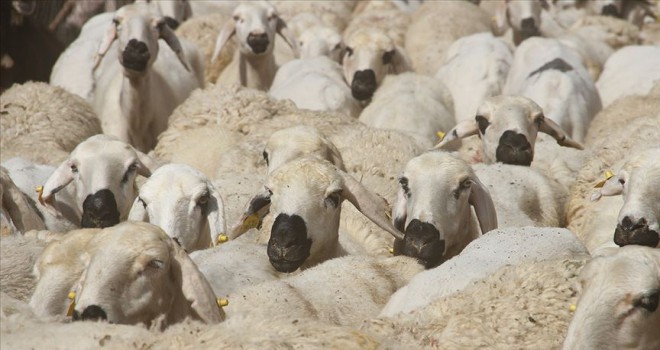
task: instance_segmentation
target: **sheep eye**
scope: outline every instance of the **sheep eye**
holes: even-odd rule
[[[544,121],[545,118],[544,115],[539,115],[536,119],[535,117],[535,122],[537,125],[541,125]]]
[[[240,19],[241,18],[237,15],[234,15],[233,18],[234,21],[239,21]]]
[[[327,197],[325,198],[324,202],[327,208],[328,207],[337,208],[339,205],[341,197],[341,191],[337,191],[332,193]]]
[[[349,57],[353,55],[354,52],[352,48],[348,47],[346,47],[346,53]]]
[[[78,169],[76,165],[71,165],[70,168],[73,173],[78,173]]]
[[[393,57],[396,51],[392,50],[384,53],[382,58],[383,62],[383,64],[387,64],[391,63]]]
[[[145,201],[142,198],[138,197],[138,201],[144,206],[142,207],[146,209],[147,205]]]
[[[162,260],[154,259],[147,264],[147,267],[155,269],[162,269],[164,266],[165,265],[163,261]]]
[[[210,196],[211,195],[207,192],[205,192],[205,193],[201,195],[197,201],[197,203],[199,206],[203,206],[207,204],[209,200]]]
[[[404,177],[403,177],[399,179],[399,182],[406,196],[409,197],[411,196],[408,179]]]
[[[341,43],[338,43],[333,49],[333,51],[335,51],[341,49]]]
[[[129,166],[124,175],[121,181],[123,183],[124,183],[128,182],[129,178],[130,175],[137,170],[137,164],[134,163],[130,165]]]
[[[480,115],[477,115],[475,118],[476,122],[477,121],[479,129],[482,135],[485,135],[486,130],[490,123],[486,118]]]
[[[265,151],[263,151],[262,155],[268,167],[269,164],[269,162],[268,153]]]
[[[619,182],[622,186],[626,184],[624,183],[627,181],[623,180],[625,179],[619,178],[618,182],[619,180]]]
[[[118,26],[120,23],[118,19],[114,18],[112,20],[113,25]]]
[[[460,189],[469,189],[472,184],[472,180],[468,178],[466,179],[464,179],[460,184]]]
[[[647,294],[646,294],[635,300],[633,305],[636,307],[640,307],[645,309],[650,312],[656,311],[658,307],[660,296],[660,290],[656,289],[651,291]]]

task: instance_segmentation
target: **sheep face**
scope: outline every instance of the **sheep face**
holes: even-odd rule
[[[104,135],[96,135],[80,143],[72,152],[69,158],[59,165],[43,186],[43,193],[40,200],[50,209],[56,193],[72,182],[74,182],[78,208],[70,208],[81,214],[81,227],[108,227],[116,224],[121,220],[126,220],[130,207],[136,196],[135,180],[137,175],[149,176],[156,165],[150,157],[136,150],[131,146],[112,137]]]
[[[106,320],[112,323],[129,324],[145,323],[149,324],[164,314],[167,323],[181,320],[187,315],[192,315],[191,308],[205,321],[219,322],[223,317],[222,313],[216,305],[216,300],[208,283],[197,269],[185,252],[158,227],[144,223],[127,222],[100,232],[91,239],[89,245],[100,248],[87,251],[80,256],[84,266],[84,271],[78,282],[75,308],[73,316],[74,320]],[[201,309],[195,309],[201,304],[205,305]],[[200,283],[193,287],[190,283]],[[191,289],[198,289],[193,293]]]
[[[452,140],[478,134],[482,141],[482,156],[485,163],[500,162],[508,164],[529,166],[533,160],[535,140],[539,131],[546,133],[555,138],[560,145],[579,149],[583,149],[582,145],[572,140],[554,121],[544,117],[542,108],[530,99],[520,96],[497,96],[486,99],[477,111],[475,119],[462,122],[448,132],[446,137],[435,148],[440,148]]]
[[[167,164],[155,171],[149,179],[142,185],[130,211],[129,220],[147,221],[160,227],[188,252],[207,248],[216,242],[219,234],[226,231],[223,200],[209,179],[200,172],[190,166],[179,164]]]
[[[306,126],[299,126],[280,130],[273,133],[267,142],[263,154],[264,159],[268,166],[268,172],[271,173],[281,165],[286,163],[294,159],[307,155],[315,155],[322,159],[326,159],[342,170],[344,169],[342,157],[336,147],[314,127]]]
[[[376,89],[380,85],[386,74],[395,73],[399,73],[408,70],[408,66],[402,50],[395,45],[393,40],[384,33],[368,29],[362,29],[356,31],[347,38],[345,38],[346,50],[343,60],[344,77],[351,88],[352,94],[354,98],[361,101],[368,100],[372,97]]]
[[[463,161],[447,153],[441,152],[429,152],[414,158],[408,162],[399,180],[400,186],[397,202],[392,216],[396,228],[405,233],[404,240],[395,242],[395,253],[415,257],[428,268],[434,267],[459,252],[473,237],[466,238],[473,222],[470,205],[474,205],[483,233],[497,227],[495,210],[490,196],[469,166]]]
[[[506,14],[509,25],[514,29],[514,41],[516,45],[528,38],[541,35],[539,28],[541,21],[541,13],[542,7],[548,8],[547,2],[544,0],[537,0],[533,1],[525,0],[508,0],[507,3]]]
[[[623,18],[623,0],[602,0],[600,1],[591,1],[587,2],[588,9],[591,13],[600,15],[605,16],[610,16],[619,18]]]
[[[580,272],[580,294],[575,314],[572,319],[564,345],[564,349],[618,349],[623,348],[652,349],[660,348],[660,311],[658,307],[660,292],[660,251],[652,248],[636,246],[627,246],[614,250],[612,255],[593,258]]]
[[[315,26],[303,31],[299,36],[298,43],[300,50],[300,58],[304,59],[317,57],[326,56],[337,62],[341,62],[342,40],[340,33],[335,29],[331,27],[321,26]]]

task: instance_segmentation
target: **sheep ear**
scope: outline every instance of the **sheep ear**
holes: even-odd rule
[[[391,65],[391,69],[393,74],[399,74],[405,72],[412,71],[410,60],[405,50],[397,45],[395,45],[394,54],[392,58]]]
[[[5,169],[1,167],[0,190],[1,196],[0,200],[4,212],[5,209],[8,215],[7,219],[19,232],[24,233],[30,230],[44,230],[45,226],[41,218],[34,209],[32,204],[28,200],[27,196],[16,186]]]
[[[598,190],[591,195],[591,201],[595,201],[599,200],[603,196],[611,196],[620,195],[623,191],[624,186],[621,182],[621,176],[614,175],[605,182],[600,190]]]
[[[136,221],[149,222],[149,218],[146,209],[141,201],[139,197],[136,197],[129,212],[127,220]]]
[[[327,159],[331,161],[338,169],[345,171],[345,166],[340,152],[339,151],[333,143],[328,141],[329,140],[323,140],[326,144],[328,150]]]
[[[135,151],[138,157],[138,164],[137,173],[145,177],[150,177],[151,175],[160,165],[157,161],[150,156],[140,151],[136,150]]]
[[[295,57],[298,58],[300,55],[298,44],[296,38],[292,35],[287,26],[285,21],[278,16],[277,25],[276,31],[287,43],[293,51]]]
[[[55,215],[59,217],[59,213],[52,204],[53,198],[54,195],[73,181],[73,173],[71,169],[71,163],[69,159],[67,159],[59,165],[46,181],[39,194],[39,202]]]
[[[162,17],[158,25],[160,36],[168,45],[175,53],[180,62],[189,73],[190,69],[186,61],[182,47],[180,42],[171,28],[166,23],[165,19]]]
[[[207,220],[209,227],[211,244],[216,246],[219,235],[226,233],[226,226],[224,206],[224,202],[219,192],[210,182],[208,188],[210,193],[210,197],[207,206]]]
[[[270,191],[265,191],[255,195],[249,202],[246,209],[239,220],[230,231],[228,235],[229,239],[235,239],[247,231],[252,228],[257,228],[260,224],[262,219],[268,214],[271,202],[270,198],[272,194]]]
[[[545,117],[541,117],[541,121],[539,125],[539,131],[540,131],[549,135],[556,139],[558,144],[565,147],[569,147],[574,148],[580,150],[584,149],[583,145],[571,139],[561,127],[551,119]]]
[[[93,71],[97,68],[100,62],[109,49],[112,44],[117,38],[117,30],[116,26],[113,22],[106,32],[104,36],[97,52],[94,58]]]
[[[173,315],[190,316],[209,324],[214,324],[223,321],[225,317],[224,311],[217,304],[216,297],[209,283],[185,251],[174,242],[170,241],[173,257],[171,265],[171,271],[173,279],[182,292],[182,296],[186,300],[176,300],[172,303],[174,308],[179,308],[184,307],[184,309],[173,310]],[[189,309],[185,306],[189,305]]]
[[[220,53],[227,43],[230,38],[235,34],[235,29],[236,24],[234,20],[230,19],[223,27],[218,36],[216,42],[212,57],[212,64],[215,63]]]
[[[381,198],[378,198],[348,174],[338,169],[338,172],[344,181],[343,197],[348,200],[364,215],[377,225],[394,236],[394,238],[402,240],[404,235],[392,225],[387,217],[387,209],[385,201]]]
[[[506,31],[508,26],[507,19],[507,1],[503,0],[498,0],[495,10],[494,16],[492,18],[491,28],[494,35],[499,36],[503,35]]]
[[[457,124],[454,128],[453,127],[435,147],[434,145],[434,149],[438,149],[442,148],[449,143],[454,140],[459,139],[478,134],[478,125],[476,120],[467,120]]]
[[[472,184],[470,194],[468,201],[474,208],[481,229],[482,235],[498,227],[497,216],[493,201],[488,191],[478,178],[472,177]]]

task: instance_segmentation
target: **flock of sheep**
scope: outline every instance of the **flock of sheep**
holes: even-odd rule
[[[2,231],[0,238],[0,345],[9,348],[389,348],[660,349],[660,2],[643,0],[351,1],[232,1],[140,0],[90,18],[53,65],[49,83],[31,81],[11,86],[0,96]],[[14,0],[11,20],[23,18],[27,1]]]

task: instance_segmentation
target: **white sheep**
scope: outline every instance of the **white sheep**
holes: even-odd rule
[[[9,170],[10,175],[19,188],[37,203],[37,208],[43,216],[48,229],[61,232],[78,227],[101,227],[110,226],[126,219],[130,208],[137,194],[135,183],[137,175],[148,177],[159,165],[150,157],[136,150],[128,144],[106,135],[95,135],[79,144],[63,162],[56,168],[35,165],[21,159],[11,160],[2,164]]]
[[[235,40],[238,48],[231,63],[220,75],[217,80],[217,84],[236,84],[265,91],[269,89],[278,67],[273,54],[276,33],[281,35],[296,55],[299,54],[295,38],[290,35],[287,29],[286,24],[279,16],[275,7],[267,2],[245,2],[236,7],[230,20],[224,26],[218,35],[213,55],[211,62],[215,61],[231,37],[235,36]]]
[[[431,77],[413,73],[402,73],[404,74],[386,76],[367,107],[360,114],[359,120],[365,124],[372,127],[399,131],[412,136],[429,149],[438,141],[437,132],[446,132],[455,126],[454,111],[454,106],[451,94],[442,82]]]
[[[513,57],[511,50],[503,41],[495,37],[490,33],[479,33],[463,37],[455,41],[448,49],[444,63],[434,76],[439,80],[451,91],[454,104],[454,116],[457,123],[474,118],[476,111],[486,98],[501,94]]]
[[[405,35],[405,49],[411,60],[415,72],[432,76],[437,72],[444,62],[448,48],[457,40],[462,37],[482,32],[490,32],[490,16],[477,6],[466,1],[425,1],[412,15],[412,21]]]
[[[564,349],[592,348],[605,349],[631,348],[644,349],[654,349],[660,347],[660,336],[657,331],[660,326],[660,312],[658,308],[660,293],[660,250],[637,246],[627,246],[612,251],[604,256],[595,257],[587,263],[580,273],[578,286],[580,290],[577,307],[564,342]]]
[[[554,12],[554,7],[551,1],[543,0],[501,0],[480,3],[480,6],[490,12],[494,12],[493,17],[492,30],[498,35],[503,35],[508,28],[510,28],[513,42],[515,45],[519,45],[525,40],[533,37],[542,35],[542,24],[547,27],[547,23],[543,23],[543,19],[548,17],[542,15],[543,10],[550,12]]]
[[[531,99],[543,109],[544,116],[554,121],[576,141],[582,142],[592,117],[603,108],[598,91],[588,72],[581,62],[580,57],[577,53],[556,39],[542,38],[530,38],[519,45],[515,52],[512,64],[502,93],[506,95],[520,95]]]
[[[167,164],[157,169],[141,187],[128,215],[128,220],[143,221],[159,226],[183,248],[188,252],[204,249],[217,244],[219,236],[226,232],[226,226],[224,214],[224,202],[219,192],[207,177],[192,167],[181,164]]]
[[[77,144],[94,135],[102,132],[100,123],[91,107],[83,99],[60,88],[39,82],[28,82],[23,84],[16,84],[4,92],[0,98],[0,128],[1,132],[0,143],[0,158],[3,162],[11,158],[19,156],[34,162],[52,165],[56,165],[65,159]]]
[[[343,47],[341,31],[333,26],[324,24],[318,16],[311,13],[305,12],[299,14],[286,22],[297,39],[300,52],[300,58],[310,58],[322,56],[326,56],[337,62],[341,62],[341,56]],[[276,45],[276,49],[280,47]]]
[[[359,104],[351,95],[351,90],[347,85],[343,75],[341,65],[327,57],[317,57],[290,61],[279,68],[273,80],[269,94],[277,99],[291,99],[298,108],[314,110],[333,111],[355,117],[359,116],[361,109]]]
[[[612,55],[606,62],[602,73],[596,83],[596,86],[603,102],[603,106],[607,106],[619,98],[630,95],[645,95],[649,93],[654,86],[660,84],[660,47],[648,45],[646,46],[630,46],[622,48]]]
[[[584,246],[573,233],[565,229],[555,228],[544,228],[523,227],[499,229],[493,230],[473,241],[458,255],[435,268],[419,273],[405,286],[394,293],[380,314],[381,317],[391,317],[399,314],[422,309],[437,300],[460,292],[469,286],[477,283],[506,266],[516,266],[527,263],[570,258],[588,258],[589,254]]]
[[[224,319],[224,314],[216,303],[216,299],[209,284],[183,249],[179,246],[159,228],[151,224],[136,222],[125,222],[110,228],[73,231],[60,240],[52,243],[45,249],[35,266],[35,274],[39,280],[30,304],[36,314],[43,317],[65,315],[68,304],[71,304],[73,320],[106,320],[112,323],[131,324],[156,322],[157,317],[162,317],[161,325],[169,325],[191,317],[209,323],[218,323]],[[71,292],[76,292],[72,300],[68,300],[67,295]]]
[[[157,135],[167,127],[167,120],[173,109],[187,98],[191,91],[203,85],[203,64],[197,49],[192,43],[178,39],[158,10],[148,3],[137,3],[122,7],[106,22],[106,15],[89,27],[89,33],[81,33],[81,45],[72,45],[58,61],[51,76],[51,84],[69,87],[74,92],[89,91],[82,97],[88,98],[102,123],[103,132],[117,137],[144,151],[154,148]],[[86,77],[90,75],[94,78],[90,81],[77,82],[75,76]],[[95,57],[90,56],[90,48],[100,43]],[[58,65],[64,67],[62,72],[58,73]],[[163,44],[159,43],[159,38],[165,39]],[[79,88],[80,84],[92,87]],[[77,66],[82,60],[86,63]]]
[[[355,7],[347,27],[343,31],[344,40],[352,36],[357,31],[365,29],[372,29],[381,33],[392,39],[396,46],[403,47],[405,40],[405,34],[408,27],[411,23],[411,17],[409,11],[403,10],[397,6],[395,1],[359,1]]]

